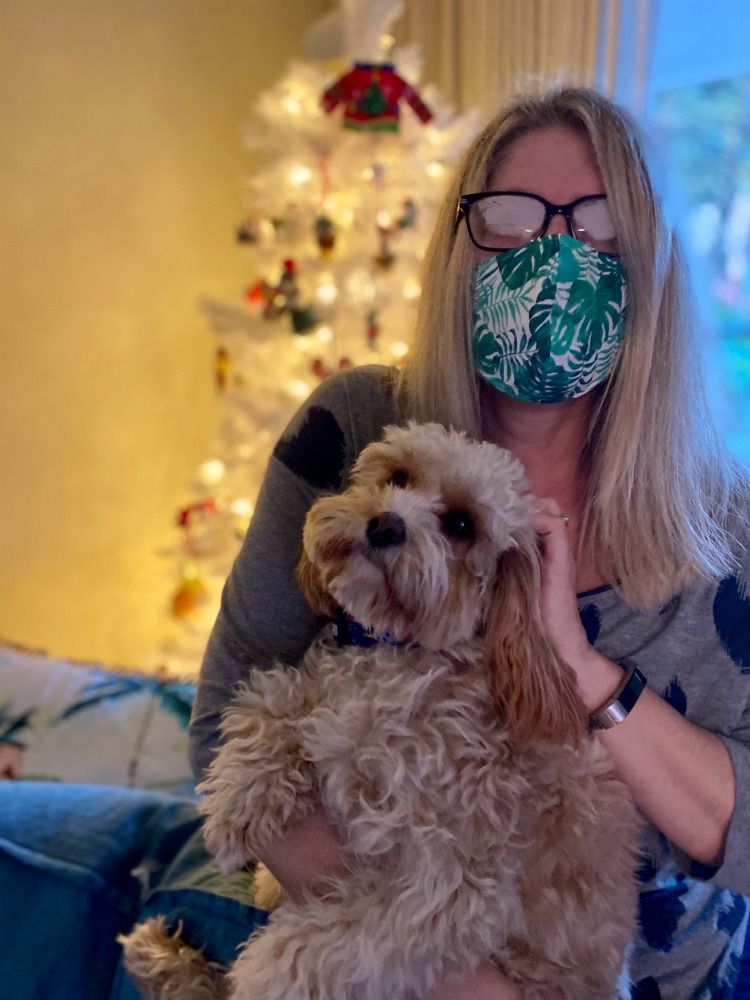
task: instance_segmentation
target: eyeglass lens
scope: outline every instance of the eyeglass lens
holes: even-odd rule
[[[531,197],[519,194],[491,195],[473,203],[470,208],[468,220],[470,233],[475,243],[482,248],[492,250],[505,250],[520,246],[542,235],[546,212],[544,204]],[[618,248],[614,224],[605,198],[582,202],[574,208],[571,215],[572,234],[578,239],[605,253],[618,253]]]

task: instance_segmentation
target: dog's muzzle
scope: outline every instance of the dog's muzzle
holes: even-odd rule
[[[389,512],[385,512],[374,516],[368,522],[366,530],[366,537],[369,544],[374,548],[382,549],[402,545],[406,539],[406,524],[399,515]]]

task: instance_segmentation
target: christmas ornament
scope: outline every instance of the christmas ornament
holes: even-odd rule
[[[254,244],[257,243],[259,236],[259,224],[257,219],[252,217],[242,221],[237,230],[236,237],[238,242]]]
[[[176,618],[183,620],[192,616],[202,604],[206,603],[209,596],[208,591],[197,572],[191,569],[184,572],[181,582],[172,598],[172,615]]]
[[[377,349],[378,343],[378,337],[380,330],[377,310],[373,308],[368,311],[366,319],[366,339],[368,347],[373,350]]]
[[[322,381],[333,374],[334,370],[328,366],[320,357],[314,359],[311,365],[312,372]],[[348,357],[345,356],[339,359],[338,369],[343,370],[353,367],[353,361]]]
[[[331,256],[335,245],[335,231],[333,222],[326,215],[320,215],[315,222],[315,231],[318,243],[322,256],[327,257]]]
[[[300,295],[297,283],[297,266],[294,260],[286,259],[283,263],[283,272],[278,285],[278,297],[283,300],[282,311],[287,312],[291,319],[293,333],[300,334],[307,333],[317,324],[318,320],[313,307],[311,303],[303,304],[300,300]]]
[[[391,229],[379,225],[378,228],[380,247],[378,254],[374,258],[375,262],[381,270],[389,270],[392,266],[396,259],[390,247]]]
[[[302,334],[310,332],[318,323],[318,319],[316,314],[312,305],[300,306],[302,307],[291,308],[289,311],[292,323],[293,332],[297,334]]]
[[[354,66],[323,93],[321,101],[324,110],[329,113],[341,102],[345,103],[343,123],[344,128],[362,131],[399,131],[399,102],[403,100],[409,104],[423,123],[431,122],[433,115],[415,89],[396,73],[393,63],[356,62]]]
[[[231,359],[226,348],[221,345],[216,351],[215,371],[216,381],[219,392],[223,392],[226,388],[227,379],[231,366]]]
[[[262,314],[265,319],[274,319],[282,314],[285,299],[280,294],[277,286],[272,285],[265,279],[260,279],[246,290],[245,296],[248,302],[255,305],[262,305]]]
[[[322,381],[334,372],[328,367],[323,360],[323,359],[318,357],[314,359],[311,365],[312,373],[321,381]]]
[[[417,215],[417,206],[415,201],[410,198],[406,198],[402,205],[402,213],[398,220],[397,224],[400,229],[412,228],[416,225]]]
[[[297,267],[295,261],[291,259],[285,259],[282,264],[283,270],[277,286],[277,291],[284,299],[287,306],[293,305],[296,301],[299,293],[297,283]]]

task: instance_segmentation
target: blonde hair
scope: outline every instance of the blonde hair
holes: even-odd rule
[[[460,194],[486,190],[491,175],[514,140],[532,131],[563,126],[583,135],[593,148],[628,269],[628,318],[618,365],[595,406],[586,444],[591,479],[583,530],[600,569],[631,605],[645,607],[663,601],[699,577],[710,578],[726,574],[735,563],[729,530],[739,492],[748,493],[745,477],[717,439],[705,402],[681,249],[665,222],[648,171],[637,126],[626,112],[592,89],[564,88],[518,98],[489,123],[467,152],[444,203],[427,255],[415,342],[402,379],[402,407],[419,420],[435,420],[482,437],[478,379],[471,357],[472,248],[465,225],[457,225],[456,208]]]

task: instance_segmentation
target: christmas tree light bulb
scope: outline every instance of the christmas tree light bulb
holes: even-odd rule
[[[406,299],[418,299],[421,293],[421,285],[416,279],[410,279],[403,285],[403,294]]]
[[[438,161],[430,161],[426,167],[426,173],[432,178],[441,178],[445,171],[443,164]]]
[[[369,181],[373,180],[375,176],[375,171],[373,167],[368,167],[363,170],[361,175],[364,180]]]
[[[330,344],[334,338],[334,333],[331,327],[323,325],[315,332],[314,337],[317,342],[321,344]]]
[[[306,335],[293,335],[292,340],[295,348],[303,354],[309,353],[314,346],[310,342],[310,338]]]
[[[284,382],[284,388],[289,395],[298,400],[305,400],[311,392],[311,385],[303,379],[295,379]]]
[[[386,230],[390,229],[392,222],[392,217],[386,210],[382,210],[377,213],[376,218],[377,225],[381,228]]]
[[[331,279],[319,285],[316,291],[316,296],[319,301],[326,305],[332,304],[338,296],[338,290],[335,284]]]
[[[249,499],[242,497],[234,500],[231,504],[230,508],[232,513],[238,516],[245,517],[249,517],[252,513],[253,509],[253,505]]]
[[[303,165],[297,165],[292,167],[289,173],[289,182],[294,186],[300,186],[312,178],[312,172],[310,168]]]
[[[216,485],[224,477],[226,469],[224,463],[218,459],[214,459],[206,462],[200,467],[199,474],[203,483],[208,486]]]
[[[283,106],[291,115],[297,115],[301,113],[302,109],[301,103],[295,98],[290,95],[283,100]]]
[[[391,346],[391,352],[394,357],[398,358],[402,358],[408,353],[409,349],[408,345],[406,343],[396,341]]]
[[[395,37],[388,33],[382,33],[379,40],[382,51],[386,54],[391,50],[395,43]]]

